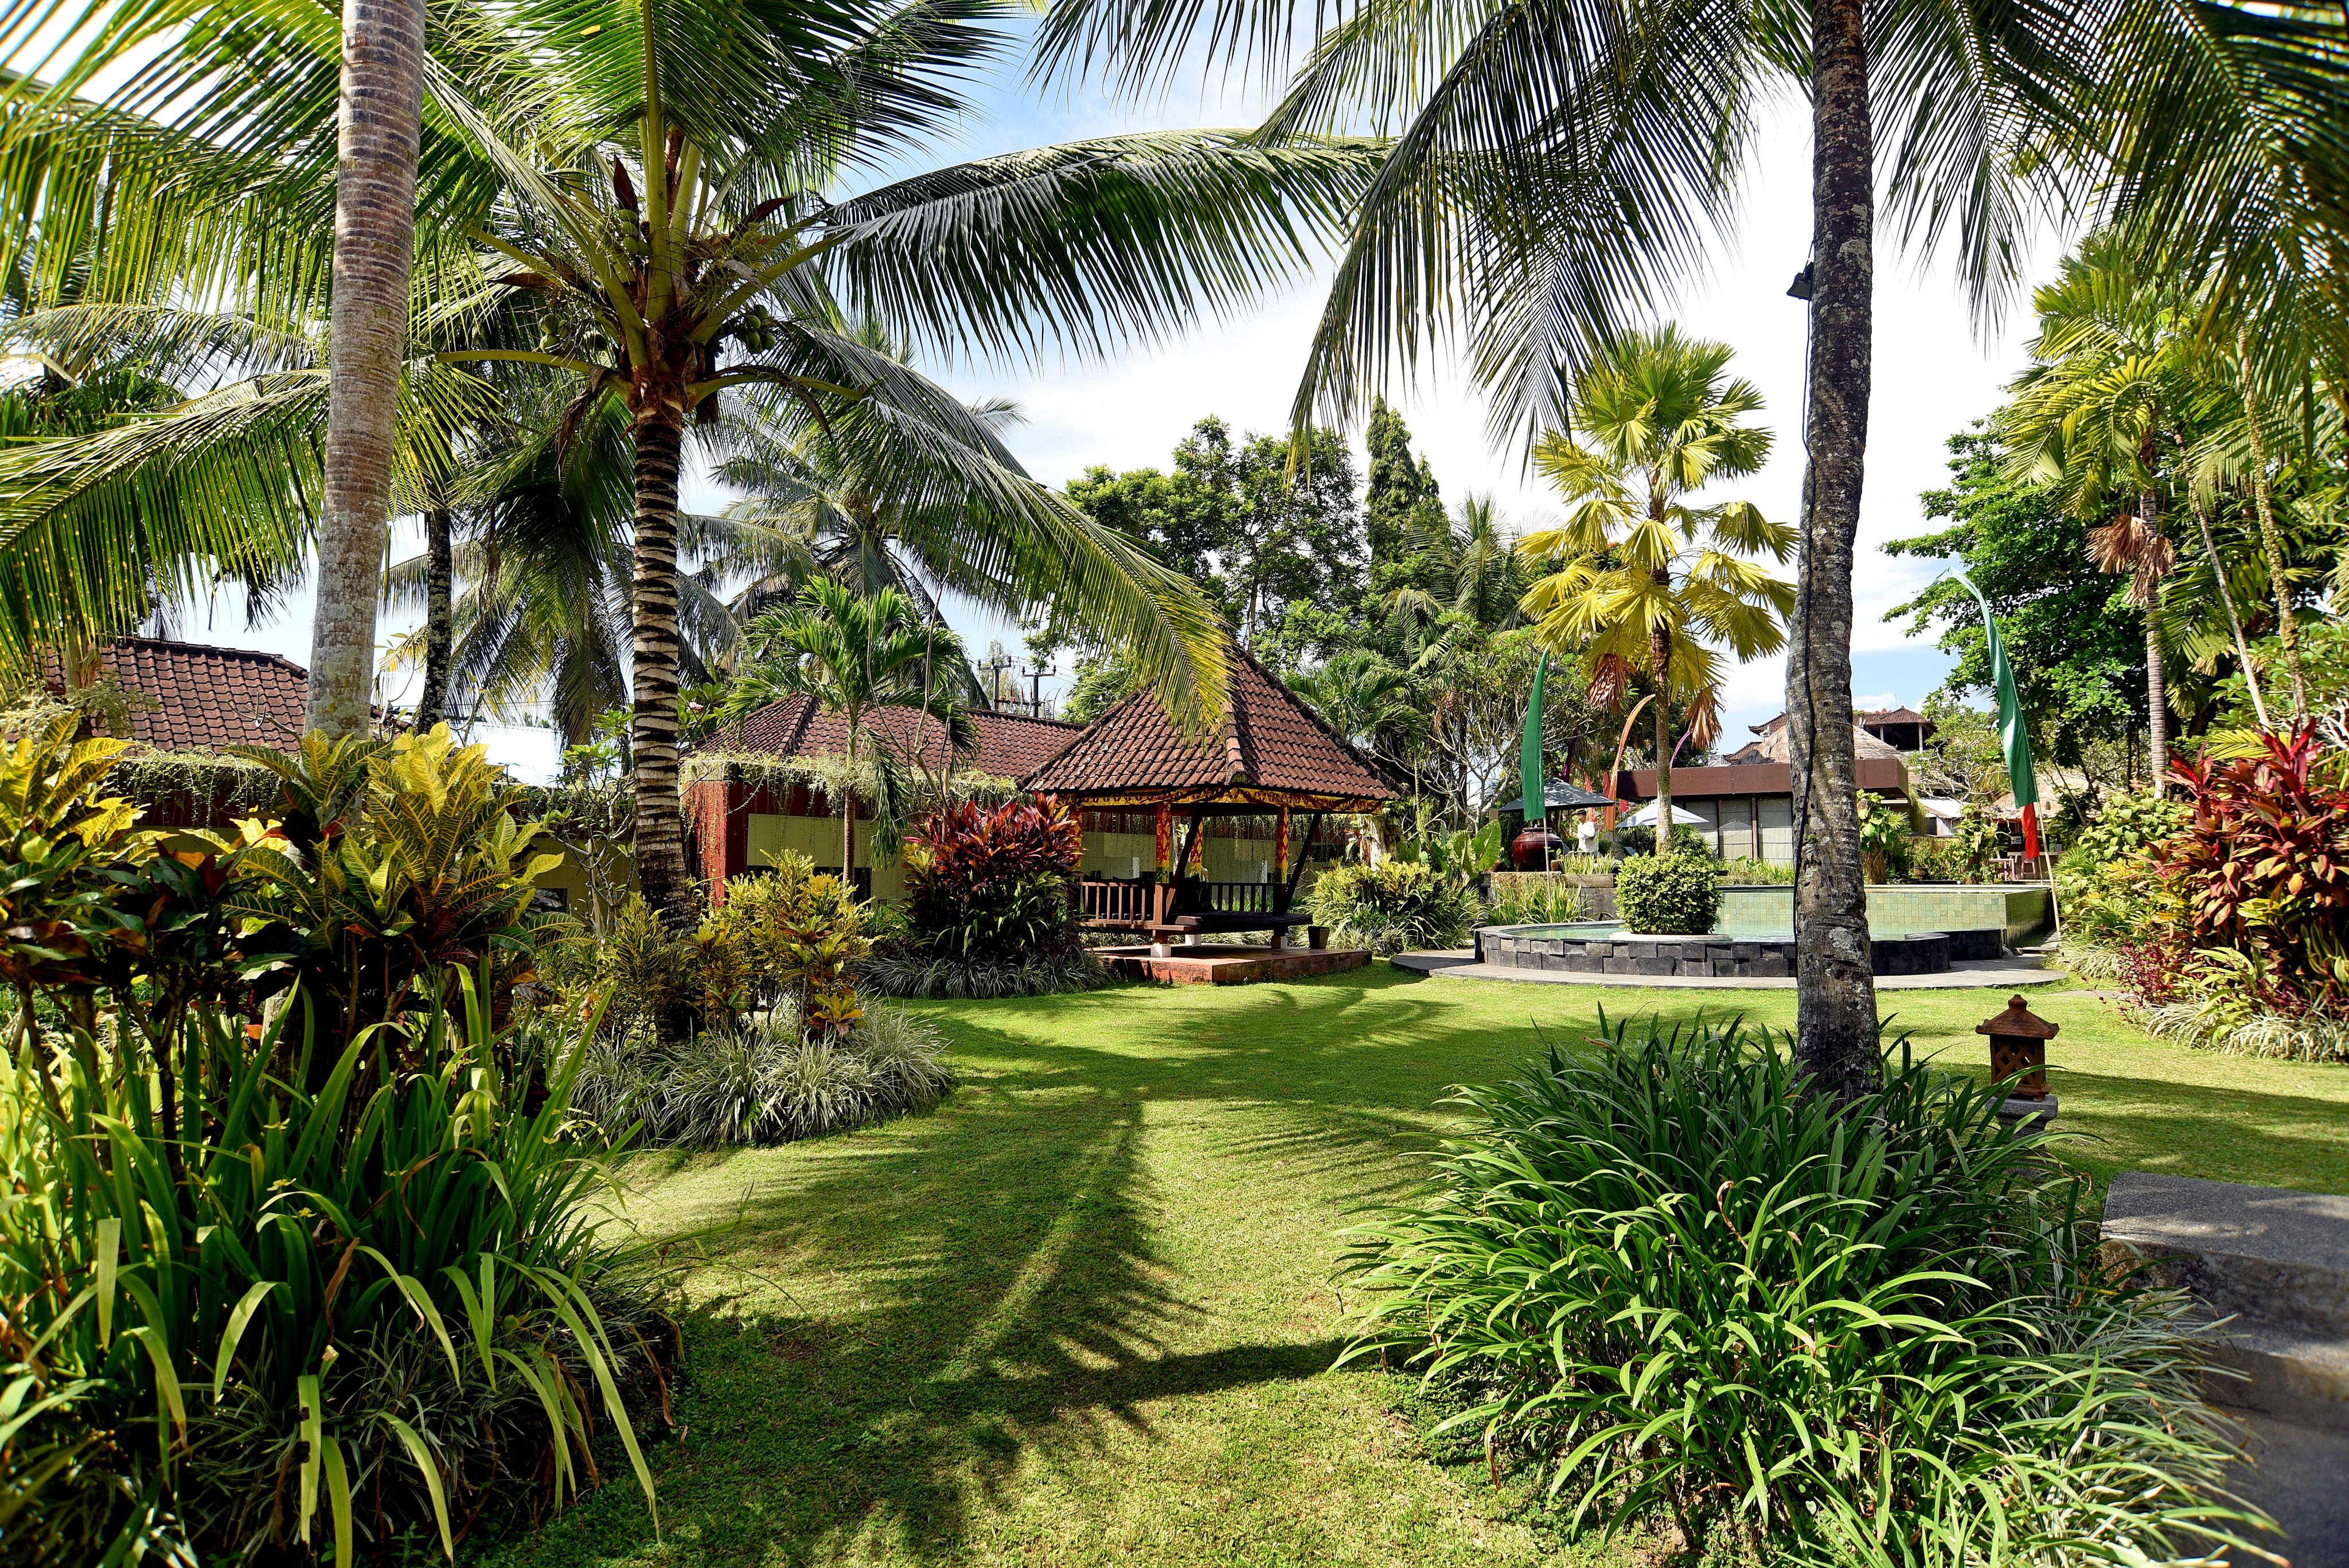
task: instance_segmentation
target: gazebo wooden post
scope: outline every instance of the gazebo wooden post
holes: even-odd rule
[[[1153,891],[1152,924],[1161,926],[1165,923],[1171,898],[1169,871],[1172,850],[1173,821],[1171,803],[1161,799],[1155,808],[1155,851],[1156,882]]]
[[[1277,811],[1272,882],[1275,913],[1288,913],[1288,867],[1290,853],[1290,806],[1284,802]],[[1270,947],[1275,950],[1281,950],[1286,946],[1286,926],[1276,926],[1271,934]]]

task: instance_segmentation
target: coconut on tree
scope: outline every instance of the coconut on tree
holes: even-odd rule
[[[1566,429],[1546,436],[1534,446],[1534,464],[1568,504],[1564,524],[1519,539],[1520,557],[1537,569],[1522,606],[1545,649],[1590,658],[1590,696],[1606,706],[1619,703],[1635,679],[1652,688],[1659,853],[1671,836],[1671,774],[1676,715],[1686,740],[1705,748],[1718,733],[1723,647],[1741,662],[1781,650],[1795,586],[1769,573],[1756,557],[1785,563],[1798,536],[1792,525],[1771,522],[1749,501],[1695,504],[1694,495],[1711,483],[1754,475],[1767,459],[1772,432],[1744,421],[1763,406],[1757,389],[1727,376],[1728,346],[1688,337],[1669,327],[1620,337],[1573,382]]]

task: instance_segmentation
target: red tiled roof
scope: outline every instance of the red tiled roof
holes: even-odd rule
[[[282,657],[264,652],[133,637],[104,649],[98,658],[120,686],[152,697],[160,707],[132,713],[130,738],[162,752],[210,752],[238,742],[285,748],[301,735],[305,711],[306,670]]]
[[[716,740],[709,749],[784,757],[845,754],[847,737],[845,722],[837,711],[820,708],[811,697],[796,696],[768,704],[747,716],[737,729]],[[976,733],[976,752],[958,760],[957,763],[999,778],[1017,779],[1054,757],[1081,732],[1081,725],[996,711],[972,711],[968,715]],[[947,746],[944,728],[936,720],[908,708],[892,707],[875,710],[865,718],[866,729],[902,754],[912,752],[918,735],[919,755],[930,767],[947,772]]]
[[[1723,756],[1725,764],[1786,763],[1791,762],[1791,732],[1783,714],[1752,729],[1761,738]],[[1897,758],[1902,755],[1898,750],[1856,723],[1854,729],[1855,754],[1860,758]]]
[[[1140,790],[1200,791],[1229,786],[1372,801],[1394,798],[1398,793],[1368,761],[1244,650],[1232,649],[1232,703],[1218,732],[1204,738],[1185,735],[1153,692],[1135,692],[1105,714],[1061,753],[1022,781],[1030,791],[1082,795]]]

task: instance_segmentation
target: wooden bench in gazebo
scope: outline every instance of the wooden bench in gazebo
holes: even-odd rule
[[[1084,878],[1077,887],[1081,921],[1091,929],[1131,932],[1149,940],[1152,957],[1164,960],[1208,937],[1268,931],[1271,952],[1284,950],[1290,931],[1311,925],[1310,916],[1294,909],[1305,857],[1292,855],[1292,816],[1308,812],[1307,843],[1327,815],[1375,810],[1399,793],[1381,772],[1242,649],[1232,649],[1231,699],[1218,729],[1204,736],[1187,734],[1172,721],[1154,693],[1136,693],[1108,711],[1058,756],[1023,780],[1026,790],[1056,797],[1077,811],[1151,812],[1155,825],[1155,874],[1133,878]],[[1210,881],[1191,875],[1208,818],[1268,815],[1275,818],[1274,860],[1267,882]],[[1187,819],[1177,851],[1174,819]]]

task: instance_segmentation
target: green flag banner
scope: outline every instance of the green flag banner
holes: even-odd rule
[[[1971,593],[1982,608],[1986,634],[1988,657],[1997,699],[1999,727],[2013,794],[2018,808],[2034,808],[2039,799],[2026,728],[2021,710],[2017,688],[1995,619],[1982,592],[1961,570],[1950,573]]]
[[[1546,783],[1543,767],[1543,694],[1546,672],[1549,656],[1546,651],[1538,662],[1533,680],[1521,745],[1521,778],[1526,826],[1530,827],[1546,821]]]

